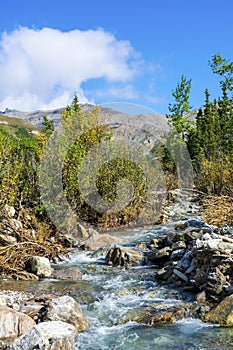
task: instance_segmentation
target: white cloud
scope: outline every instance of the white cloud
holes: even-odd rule
[[[0,43],[0,110],[7,108],[16,108],[21,110],[48,109],[67,105],[72,99],[75,91],[78,95],[81,102],[88,102],[81,85],[91,79],[104,79],[111,85],[122,83],[129,96],[134,97],[134,92],[129,83],[138,72],[141,61],[140,55],[136,53],[128,41],[119,41],[111,34],[101,29],[84,31],[76,30],[65,32],[49,28],[38,30],[22,27],[12,32],[3,34]],[[113,89],[110,95],[114,95]]]

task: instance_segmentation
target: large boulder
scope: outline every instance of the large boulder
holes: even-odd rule
[[[158,305],[156,307],[146,310],[135,310],[127,315],[126,320],[127,321],[134,321],[138,323],[141,323],[149,325],[153,327],[159,327],[163,326],[167,324],[174,323],[178,320],[184,319],[186,312],[184,307],[180,305],[176,306]]]
[[[106,234],[99,234],[96,230],[89,238],[85,240],[80,242],[79,247],[85,250],[89,250],[94,251],[99,249],[102,247],[107,246],[113,244],[119,243],[123,239],[112,235]]]
[[[203,321],[206,322],[216,323],[220,325],[221,326],[228,327],[232,327],[233,325],[233,294],[224,299],[213,309],[209,312],[203,316]]]
[[[49,259],[45,257],[35,256],[29,260],[30,270],[30,271],[38,276],[38,277],[47,278],[51,277],[53,270],[51,267]]]
[[[81,307],[72,297],[68,296],[64,296],[56,298],[55,298],[51,300],[48,306],[48,312],[47,310],[46,320],[53,321],[61,321],[72,324],[76,327],[77,331],[85,331],[88,327],[88,321]]]
[[[67,268],[55,270],[53,271],[52,278],[54,278],[60,280],[70,281],[74,281],[82,279],[82,274],[78,267],[74,266],[72,266]]]
[[[42,350],[75,350],[75,337],[77,334],[77,330],[73,325],[69,324],[59,321],[55,321],[51,322],[44,322],[40,323],[32,328],[26,333],[12,343],[7,346],[7,350],[35,350],[33,349]]]
[[[30,317],[29,316],[22,313],[16,311],[8,307],[1,306],[0,309],[0,339],[3,339],[14,338],[18,337],[24,333],[29,329],[35,325],[35,321]]]
[[[105,258],[106,263],[110,265],[117,266],[137,265],[139,263],[143,260],[144,256],[144,254],[140,251],[135,249],[131,249],[126,247],[117,246],[115,247],[110,249],[107,254]]]

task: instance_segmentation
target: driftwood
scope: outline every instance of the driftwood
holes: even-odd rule
[[[64,242],[64,237],[48,224],[47,223],[38,221],[33,213],[25,210],[19,213],[17,220],[11,218],[1,212],[0,215],[0,232],[3,236],[8,235],[13,236],[16,240],[16,242],[11,244],[4,244],[0,245],[0,275],[17,279],[22,280],[37,279],[38,277],[30,272],[29,273],[28,265],[29,259],[34,256],[40,256],[47,257],[48,259],[53,261],[61,256],[66,254],[66,250]]]

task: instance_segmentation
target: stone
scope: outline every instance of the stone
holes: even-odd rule
[[[68,296],[63,296],[61,297],[55,298],[53,299],[49,302],[47,314],[45,319],[51,321],[62,321],[74,325],[78,332],[85,331],[88,327],[88,321],[81,307],[72,297]]]
[[[202,232],[198,230],[193,228],[194,227],[189,227],[185,230],[184,234],[184,238],[187,243],[189,243],[194,240],[202,236]]]
[[[158,327],[173,323],[184,318],[185,316],[185,308],[182,306],[173,306],[159,305],[155,307],[145,311],[140,309],[135,311],[135,310],[126,317],[127,322],[128,321],[133,321],[144,324],[149,325],[153,327]]]
[[[229,295],[231,296],[228,296],[224,299],[214,308],[209,312],[203,316],[202,320],[205,322],[210,322],[215,324],[219,324],[221,326],[228,327],[232,327],[233,325],[233,295]]]
[[[53,270],[51,267],[49,259],[45,257],[35,256],[31,258],[30,257],[29,263],[30,267],[30,271],[35,274],[39,277],[43,278],[47,278],[51,277]]]
[[[171,260],[176,261],[180,260],[184,255],[185,253],[185,249],[176,249],[178,250],[174,250],[171,255],[170,258]]]
[[[206,301],[206,292],[204,291],[199,292],[196,296],[196,301],[199,303],[205,303]]]
[[[79,223],[78,223],[77,227],[78,235],[80,238],[84,238],[85,239],[86,237],[86,240],[89,236],[89,234],[85,227]]]
[[[2,296],[0,296],[0,307],[4,306],[5,308],[7,305],[7,301],[6,297]]]
[[[176,269],[175,270],[174,268],[173,273],[177,276],[182,280],[185,282],[188,282],[188,278],[185,274],[180,271]]]
[[[186,249],[186,243],[183,241],[175,241],[177,242],[173,243],[172,248],[174,250],[182,249]]]
[[[200,228],[207,227],[211,227],[204,222],[198,219],[193,219],[193,218],[191,219],[187,219],[189,220],[185,221],[184,225],[184,229],[188,227]]]
[[[10,206],[6,204],[3,209],[4,214],[9,217],[12,218],[14,217],[16,212],[14,207],[12,206]]]
[[[59,321],[54,321],[50,322],[44,322],[40,323],[33,327],[26,333],[7,346],[6,350],[35,350],[33,349],[42,350],[75,350],[75,337],[77,334],[77,330],[73,325]]]
[[[215,295],[219,295],[223,290],[224,286],[226,282],[226,278],[221,272],[218,268],[216,268],[208,274],[206,289],[209,293]]]
[[[151,252],[147,254],[147,257],[149,261],[156,261],[163,260],[161,261],[167,260],[165,261],[169,260],[170,255],[171,251],[171,248],[169,247],[164,247],[164,248],[157,250]]]
[[[198,285],[202,285],[202,284],[206,283],[207,279],[207,273],[199,268],[197,268],[196,271],[194,278]]]
[[[59,280],[70,281],[76,281],[82,279],[82,274],[78,267],[74,266],[70,267],[57,270],[54,270],[51,277]]]
[[[15,338],[21,335],[27,331],[29,329],[35,325],[35,323],[33,319],[27,315],[24,314],[16,311],[8,307],[1,306],[0,309],[0,339],[4,339]]]
[[[122,238],[119,238],[115,236],[107,234],[100,234],[97,232],[93,234],[88,238],[88,239],[79,243],[79,246],[81,249],[94,251],[99,249],[105,246],[110,246],[108,245],[116,244],[122,241]]]
[[[144,259],[144,254],[140,251],[135,249],[131,249],[126,247],[122,247],[118,246],[118,247],[111,248],[108,252],[105,258],[106,263],[110,265],[117,266],[137,265],[139,263]]]
[[[41,322],[43,321],[43,317],[46,313],[47,311],[43,304],[35,303],[31,302],[33,303],[21,303],[19,306],[19,311],[30,316],[33,320],[37,322]]]

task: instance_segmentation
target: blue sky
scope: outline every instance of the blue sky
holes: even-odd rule
[[[182,74],[192,79],[192,87],[190,99],[192,106],[196,108],[203,104],[205,87],[209,88],[212,98],[217,97],[221,94],[217,77],[211,71],[208,62],[212,55],[219,52],[225,57],[233,60],[233,49],[232,45],[233,31],[232,15],[233,11],[233,4],[231,0],[214,1],[156,0],[133,1],[85,0],[81,1],[75,0],[58,1],[51,0],[28,1],[7,0],[0,4],[0,111],[7,107],[25,110],[59,107],[68,103],[76,91],[82,102],[102,103],[109,102],[127,102],[141,104],[160,113],[166,113],[169,102],[172,102],[171,90],[175,88]]]

